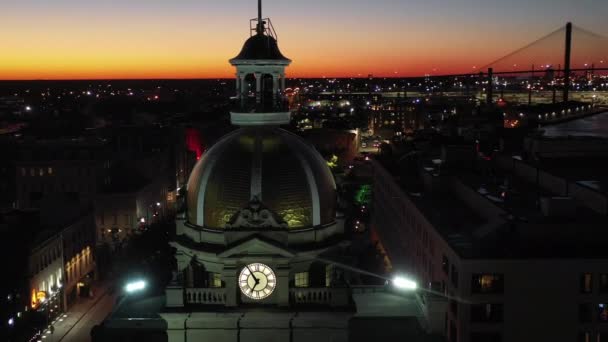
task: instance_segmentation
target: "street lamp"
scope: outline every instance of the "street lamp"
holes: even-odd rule
[[[139,292],[145,289],[147,285],[146,281],[142,280],[138,280],[136,281],[130,282],[125,285],[124,290],[129,294]]]
[[[131,281],[125,284],[123,288],[125,294],[123,295],[113,308],[109,316],[113,316],[120,308],[130,295],[133,295],[141,292],[145,290],[147,286],[147,282],[141,278],[137,280]]]
[[[393,278],[392,283],[396,288],[404,290],[412,291],[417,289],[417,283],[414,281],[410,279],[406,278],[402,276],[397,276]]]

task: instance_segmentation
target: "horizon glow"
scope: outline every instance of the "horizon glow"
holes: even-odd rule
[[[270,16],[277,31],[282,52],[294,61],[288,69],[288,77],[363,77],[369,75],[398,77],[473,72],[475,66],[484,65],[539,38],[571,21],[576,25],[605,36],[608,32],[603,16],[608,10],[608,0],[510,0],[376,0],[292,1],[264,0],[264,16]],[[0,29],[3,33],[0,43],[0,80],[69,79],[136,79],[233,78],[234,70],[227,61],[236,55],[249,35],[249,19],[256,16],[256,0],[208,1],[183,0],[178,3],[158,0],[109,0],[102,3],[90,1],[60,0],[51,2],[40,0],[7,0],[0,15]],[[561,40],[557,36],[553,45],[557,45],[551,55],[562,56]],[[592,62],[596,59],[608,59],[602,51]]]

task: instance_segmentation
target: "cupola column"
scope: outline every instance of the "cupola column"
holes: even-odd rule
[[[235,84],[236,88],[236,92],[237,96],[238,99],[242,98],[241,79],[240,73],[239,75],[238,73],[234,76],[236,76]]]
[[[278,97],[279,87],[279,79],[280,75],[276,73],[274,73],[272,74],[273,82],[273,100],[275,100],[276,101]]]
[[[244,73],[240,73],[238,77],[238,83],[240,88],[238,91],[237,89],[239,98],[243,100],[247,98],[249,89],[248,88],[248,84],[245,79],[246,79],[246,75]]]
[[[262,83],[262,73],[255,73],[256,85],[256,103],[259,104],[261,103]]]
[[[283,73],[281,76],[281,94],[284,94],[285,92],[286,84],[285,80],[285,76]]]

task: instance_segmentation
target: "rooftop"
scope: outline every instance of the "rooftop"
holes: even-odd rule
[[[549,258],[556,258],[579,257],[585,258],[608,257],[608,251],[604,248],[608,242],[608,232],[605,228],[608,223],[608,219],[567,197],[560,197],[542,190],[537,186],[513,175],[499,173],[491,179],[478,174],[468,173],[462,173],[457,176],[465,184],[480,194],[482,199],[487,201],[506,212],[505,225],[496,230],[493,243],[496,257]],[[564,201],[572,209],[567,212],[548,214],[541,209],[541,203],[543,199],[553,198],[558,201]]]
[[[268,35],[262,34],[257,34],[250,37],[245,43],[241,51],[237,56],[229,61],[234,64],[240,61],[251,60],[268,60],[279,61],[288,63],[292,61],[285,57],[281,52],[278,46],[276,39]]]
[[[608,243],[608,219],[570,198],[550,193],[523,179],[495,168],[491,174],[465,167],[454,169],[442,169],[440,176],[435,169],[428,168],[423,172],[435,178],[437,184],[433,190],[422,184],[409,174],[398,182],[408,197],[448,244],[460,255],[465,258],[490,258],[494,259],[509,258],[608,258],[608,251],[605,247]],[[548,212],[540,207],[552,199],[566,206],[567,210]]]

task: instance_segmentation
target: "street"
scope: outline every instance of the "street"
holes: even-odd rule
[[[66,332],[62,337],[56,336],[58,342],[86,342],[91,341],[90,333],[94,326],[101,323],[112,310],[115,299],[115,295],[111,294],[105,294],[84,313],[73,314],[74,318],[74,321],[67,320],[60,323],[67,323],[62,330]],[[55,331],[55,335],[59,329],[59,324]],[[50,341],[54,341],[52,338]]]
[[[108,294],[106,284],[100,286],[97,290],[98,295],[93,298],[80,298],[78,302],[73,305],[68,312],[61,315],[54,324],[54,329],[53,333],[47,330],[44,333],[44,342],[86,342],[91,341],[90,334],[92,327],[101,323],[111,311],[116,298],[116,294]]]

